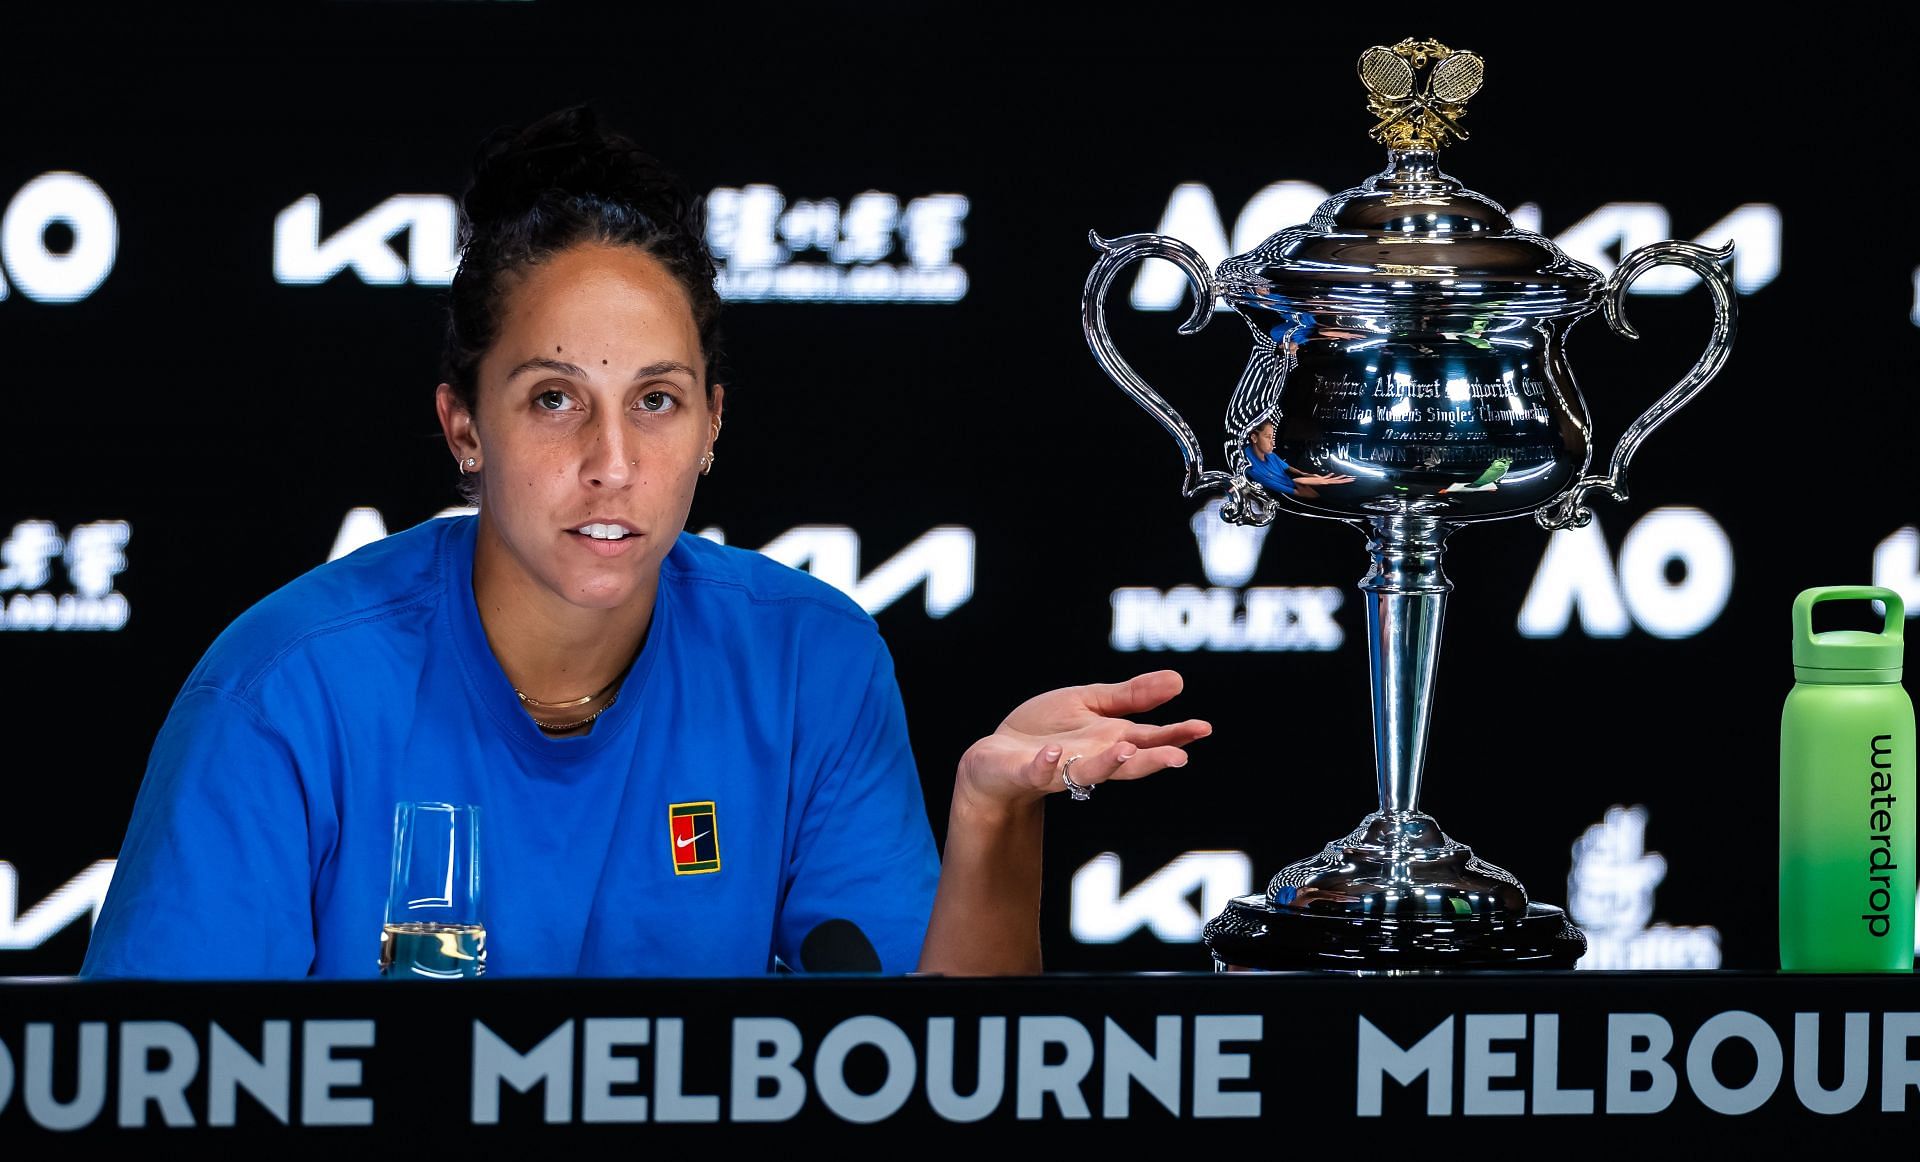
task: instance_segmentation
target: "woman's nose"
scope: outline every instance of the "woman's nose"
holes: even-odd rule
[[[591,485],[610,487],[623,487],[630,481],[637,468],[637,446],[632,432],[618,417],[596,424],[593,446],[586,457],[584,474]]]

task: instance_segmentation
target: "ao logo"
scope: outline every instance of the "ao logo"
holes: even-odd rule
[[[790,567],[806,571],[854,599],[869,614],[888,608],[912,589],[924,583],[924,608],[929,617],[942,618],[968,601],[973,596],[975,575],[975,535],[971,529],[955,525],[935,526],[863,576],[860,571],[861,544],[859,535],[850,527],[837,525],[802,525],[789,530],[758,550],[764,555]],[[358,506],[346,515],[327,560],[337,559],[387,535],[387,525],[378,509]],[[697,534],[716,543],[726,544],[724,530],[711,526]],[[477,509],[458,507],[442,510],[436,517],[469,515]]]
[[[1250,250],[1280,229],[1308,221],[1328,194],[1319,185],[1304,181],[1278,181],[1257,192],[1240,211],[1229,243],[1223,218],[1209,186],[1198,182],[1182,183],[1172,192],[1156,232],[1188,242],[1212,268],[1231,255]],[[1615,256],[1672,236],[1670,216],[1664,206],[1645,202],[1606,203],[1565,230],[1555,241],[1569,256],[1609,273],[1616,264]],[[1696,242],[1716,246],[1730,240],[1736,244],[1731,267],[1736,290],[1749,294],[1772,282],[1780,273],[1782,220],[1777,206],[1751,202],[1738,207],[1698,235]],[[1189,283],[1170,262],[1143,263],[1134,283],[1129,302],[1139,310],[1170,311],[1178,307]],[[1649,272],[1633,284],[1632,294],[1672,295],[1682,293],[1698,282],[1697,276],[1673,266]],[[1517,226],[1536,233],[1541,229],[1541,211],[1529,203],[1510,214]],[[1915,322],[1920,325],[1920,272],[1916,272]]]
[[[1517,630],[1527,638],[1555,638],[1565,633],[1576,610],[1587,637],[1619,638],[1635,625],[1653,636],[1671,639],[1690,637],[1709,626],[1724,609],[1733,583],[1732,547],[1723,529],[1704,511],[1684,505],[1655,509],[1636,522],[1623,539],[1616,569],[1597,520],[1584,528],[1554,531],[1519,613]],[[1683,570],[1679,579],[1668,578],[1669,565]]]
[[[9,283],[32,301],[63,304],[84,299],[100,286],[116,263],[118,243],[118,226],[113,204],[101,188],[85,176],[69,171],[51,171],[34,178],[15,194],[0,217],[0,258],[4,263],[6,277],[0,280],[0,301],[10,296]],[[63,225],[72,238],[64,248],[49,244],[49,227]]]

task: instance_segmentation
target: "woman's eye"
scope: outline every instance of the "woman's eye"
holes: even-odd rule
[[[638,405],[641,410],[657,413],[665,412],[670,410],[677,404],[673,397],[667,392],[656,391],[647,393],[640,398]]]
[[[563,410],[569,401],[566,393],[556,390],[549,390],[539,393],[535,398],[535,405],[544,410],[554,411]]]

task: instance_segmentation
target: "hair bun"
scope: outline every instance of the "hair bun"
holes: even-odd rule
[[[577,104],[527,122],[508,124],[488,134],[475,151],[472,177],[461,200],[458,227],[459,262],[452,279],[442,371],[461,405],[471,413],[479,404],[479,366],[499,336],[517,274],[577,244],[632,248],[654,260],[684,290],[699,337],[710,403],[723,374],[718,318],[721,307],[713,258],[707,246],[703,205],[674,175],[621,134],[603,128],[592,108]]]
[[[473,180],[461,203],[464,216],[475,229],[490,222],[517,218],[552,200],[591,199],[629,208],[656,219],[679,220],[688,212],[687,199],[660,164],[622,136],[603,131],[593,110],[584,103],[559,110],[530,122],[498,128],[481,143],[474,157]]]

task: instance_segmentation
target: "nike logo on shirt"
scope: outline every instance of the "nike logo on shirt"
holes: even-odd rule
[[[702,832],[685,839],[675,838],[676,847],[683,848],[691,844],[699,839],[711,834],[711,832]]]

